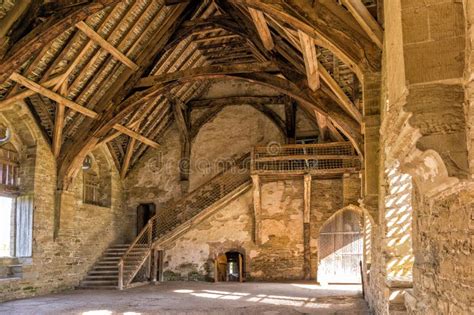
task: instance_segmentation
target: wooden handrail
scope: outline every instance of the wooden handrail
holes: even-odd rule
[[[286,144],[279,146],[282,148],[304,148],[302,147],[311,148],[324,148],[328,147],[349,146],[353,147],[352,146],[351,142],[343,141],[345,142],[335,142],[325,143],[305,144]],[[256,146],[255,149],[256,151],[261,150],[267,150],[269,146]]]
[[[218,198],[213,203],[225,196],[226,183],[222,178],[230,171],[238,169],[244,169],[245,165],[242,163],[251,155],[248,153],[234,160],[230,168],[226,168],[214,176],[209,180],[195,189],[191,192],[187,194],[171,207],[166,208],[161,211],[151,218],[145,227],[140,232],[120,259],[117,265],[119,269],[119,281],[118,285],[119,289],[123,289],[123,287],[128,285],[133,279],[145,261],[150,255],[153,246],[154,238],[156,239],[160,232],[163,236],[163,228],[158,228],[157,224],[160,216],[162,216],[168,211],[182,207],[186,205],[186,202],[194,202],[193,198],[196,198],[196,195],[202,195],[204,190],[209,190],[209,186],[215,183],[221,187],[218,196],[214,195],[213,198]],[[134,248],[137,248],[142,240],[146,240],[144,245],[147,246],[147,250],[144,256],[140,260],[134,271],[126,275],[124,273],[124,268],[127,256],[129,256]],[[233,187],[236,185],[235,181],[241,181],[241,176],[234,177],[232,176],[224,180],[228,181],[230,179],[231,185],[227,187]],[[191,209],[190,212],[185,211],[181,214],[185,217],[195,214],[195,209]],[[179,222],[180,221],[179,217],[165,223],[169,225],[175,221]],[[203,208],[209,205],[204,203]],[[246,174],[249,175],[248,169]]]

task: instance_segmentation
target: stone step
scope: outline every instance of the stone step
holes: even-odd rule
[[[93,270],[89,271],[88,275],[89,274],[95,274],[93,275],[98,274],[118,274],[118,269],[114,270]]]
[[[96,271],[103,270],[118,270],[118,266],[116,265],[106,265],[98,266],[100,265],[95,265],[91,270],[91,271],[96,270]]]
[[[399,303],[394,303],[392,300],[389,305],[389,314],[392,315],[404,315],[408,314],[405,304],[403,303],[397,302]]]
[[[96,263],[96,266],[117,266],[118,261],[100,261]]]
[[[118,279],[112,280],[103,280],[96,279],[92,280],[87,280],[81,281],[81,285],[118,285]]]
[[[81,285],[76,287],[76,289],[80,289],[85,290],[85,289],[94,290],[113,290],[118,289],[118,284],[116,285],[107,285],[97,286]]]
[[[85,279],[85,281],[94,280],[92,281],[99,280],[117,280],[118,278],[118,274],[116,275],[87,275]]]

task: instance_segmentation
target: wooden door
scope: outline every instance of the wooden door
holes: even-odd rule
[[[321,231],[319,241],[319,252],[318,281],[321,283],[361,283],[361,279],[359,267],[363,256],[363,240],[361,230],[361,216],[353,211],[347,210],[338,213],[325,224]]]

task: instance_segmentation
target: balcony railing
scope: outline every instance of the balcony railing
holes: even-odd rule
[[[251,174],[270,175],[296,175],[311,174],[316,175],[335,174],[360,171],[361,165],[360,159],[350,142],[334,142],[336,143],[312,144],[303,144],[281,145],[273,144],[263,147],[255,147],[252,152]]]

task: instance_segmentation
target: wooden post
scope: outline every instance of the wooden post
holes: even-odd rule
[[[148,237],[148,244],[151,248],[152,244],[152,230],[153,228],[152,221],[151,219],[148,223],[147,231]]]
[[[162,250],[159,251],[158,266],[158,280],[159,282],[163,282],[163,269],[164,255],[164,251]]]
[[[272,38],[271,32],[266,21],[265,16],[263,12],[249,7],[248,9],[256,28],[262,42],[265,48],[269,51],[271,51],[274,47],[275,46]]]
[[[119,270],[118,279],[118,288],[119,290],[123,290],[123,261],[121,260],[118,265]]]
[[[147,277],[148,281],[151,281],[152,275],[152,256],[153,252],[151,250],[150,253],[148,257],[147,268]]]
[[[311,192],[311,179],[312,181],[311,175],[307,174],[304,177],[304,203],[303,216],[304,250],[304,264],[303,268],[304,274],[304,279],[308,281],[311,277],[311,250],[310,246],[311,232],[310,220]]]
[[[253,193],[254,215],[254,240],[255,244],[260,245],[261,243],[261,237],[260,233],[261,225],[261,221],[260,217],[261,213],[261,188],[260,179],[259,175],[252,175],[253,187]]]
[[[238,258],[239,256],[239,282],[242,283],[243,281],[243,267],[242,254],[239,253]]]
[[[216,259],[218,258],[214,259],[214,282],[217,283],[218,281],[218,259]]]
[[[287,138],[287,142],[290,144],[295,144],[296,142],[296,112],[297,108],[296,103],[290,100],[285,104],[285,119]]]
[[[152,250],[153,258],[153,259],[152,278],[152,282],[155,283],[157,282],[158,264],[159,263],[158,258],[158,251],[155,249]]]

